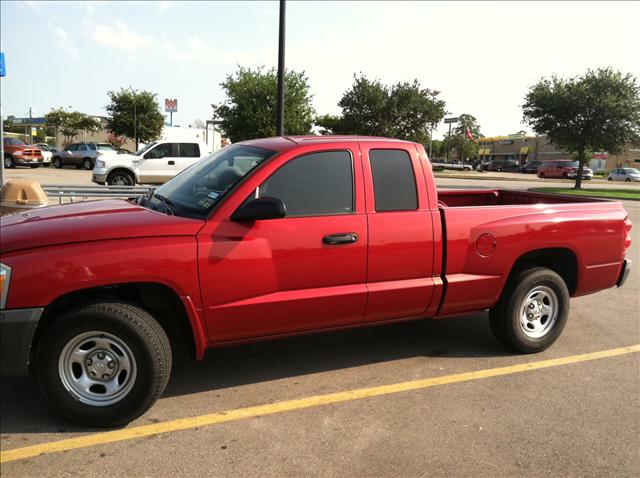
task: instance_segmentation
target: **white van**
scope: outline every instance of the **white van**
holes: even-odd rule
[[[121,154],[97,159],[93,170],[92,182],[102,185],[106,184],[113,185],[156,184],[162,184],[210,153],[209,149],[205,143],[196,141],[179,141],[159,140],[147,144],[133,155],[127,154]]]

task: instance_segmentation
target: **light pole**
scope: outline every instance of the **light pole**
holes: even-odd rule
[[[280,0],[279,15],[279,38],[278,61],[277,84],[276,126],[276,136],[284,136],[284,100],[285,58],[285,37],[286,1],[284,0]]]

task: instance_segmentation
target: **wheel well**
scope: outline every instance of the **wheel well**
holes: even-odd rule
[[[569,291],[570,295],[574,294],[577,288],[578,274],[578,264],[576,256],[570,249],[562,248],[549,248],[529,252],[519,257],[513,266],[510,272],[508,282],[515,275],[524,270],[534,267],[545,267],[552,270],[562,277]]]
[[[119,299],[140,306],[148,312],[160,323],[172,344],[175,348],[187,351],[191,356],[195,356],[195,347],[192,329],[184,305],[174,290],[162,284],[154,283],[126,283],[79,290],[64,295],[56,299],[46,307],[37,327],[33,341],[32,352],[37,349],[40,339],[45,336],[47,331],[64,312],[83,303],[98,301],[102,299]]]
[[[118,167],[108,173],[107,177],[109,178],[113,176],[115,174],[120,172],[121,173],[125,173],[129,175],[133,178],[135,179],[135,174],[134,176],[133,172],[126,168],[122,167]]]

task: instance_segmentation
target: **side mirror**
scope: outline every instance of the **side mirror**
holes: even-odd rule
[[[284,203],[279,199],[271,197],[260,197],[262,198],[255,199],[237,209],[231,217],[231,220],[235,222],[244,222],[260,220],[264,220],[284,218],[286,214],[286,209]]]

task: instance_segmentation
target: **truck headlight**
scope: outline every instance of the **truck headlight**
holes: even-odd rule
[[[4,309],[6,304],[8,294],[11,272],[11,268],[5,265],[0,263],[0,309]]]
[[[95,163],[95,167],[98,168],[105,168],[105,161],[103,160],[97,160]]]

